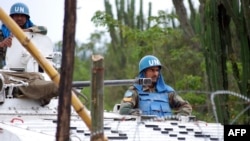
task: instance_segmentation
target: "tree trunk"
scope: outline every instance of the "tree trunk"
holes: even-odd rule
[[[58,115],[58,119],[56,136],[56,140],[59,141],[68,141],[70,140],[69,135],[70,119],[71,107],[71,94],[72,86],[71,88],[72,82],[73,72],[74,58],[75,36],[76,13],[76,0],[65,0],[65,12],[64,19],[63,38],[63,42],[62,59],[61,76],[59,88],[59,100]]]

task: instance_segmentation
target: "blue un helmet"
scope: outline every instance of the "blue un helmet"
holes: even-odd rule
[[[29,18],[30,17],[29,14],[29,10],[27,6],[25,4],[21,3],[17,3],[13,4],[10,10],[10,16],[14,14],[23,14],[27,16]]]
[[[161,68],[162,66],[158,58],[152,55],[147,55],[145,56],[140,60],[139,65],[139,73],[140,73],[146,69],[150,67],[159,66]]]
[[[152,55],[147,55],[145,56],[140,60],[139,65],[139,73],[138,77],[140,78],[144,78],[144,74],[143,71],[148,68],[152,67],[156,67],[156,66],[160,67],[160,70],[162,66],[158,58]],[[156,83],[156,91],[160,93],[163,92],[167,92],[174,91],[174,89],[165,83],[163,77],[161,73],[160,73]],[[143,86],[138,84],[134,84],[134,86],[135,86],[137,90],[142,91],[143,91]]]

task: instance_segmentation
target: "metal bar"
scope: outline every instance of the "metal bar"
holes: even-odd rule
[[[150,85],[152,82],[153,81],[149,78],[140,78],[136,79],[132,79],[116,80],[104,80],[103,82],[105,86],[120,86],[131,85],[135,84],[144,85]],[[91,81],[75,81],[72,83],[72,87],[82,88],[83,87],[89,87],[91,85]]]

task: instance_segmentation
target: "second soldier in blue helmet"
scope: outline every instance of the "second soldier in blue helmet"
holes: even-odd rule
[[[47,28],[43,26],[35,26],[31,20],[30,21],[30,17],[29,8],[23,3],[18,2],[18,3],[13,4],[10,9],[10,16],[17,24],[23,31],[28,32],[33,32],[43,34],[47,34]],[[1,27],[0,30],[0,68],[4,68],[3,67],[5,64],[5,56],[7,48],[7,47],[11,47],[12,43],[12,40],[13,36],[11,32],[4,23]]]
[[[191,105],[186,101],[182,99],[179,95],[177,95],[174,89],[165,83],[163,77],[161,73],[162,66],[158,58],[152,55],[146,55],[140,60],[139,65],[139,71],[138,78],[151,78],[152,84],[148,86],[142,86],[136,84],[132,86],[126,91],[123,99],[121,103],[120,109],[119,111],[121,115],[154,115],[159,117],[163,117],[168,116],[175,114],[186,116],[191,115],[192,109]]]

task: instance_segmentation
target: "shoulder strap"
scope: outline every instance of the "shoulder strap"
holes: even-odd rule
[[[3,33],[1,29],[0,30],[0,43],[3,39]]]

